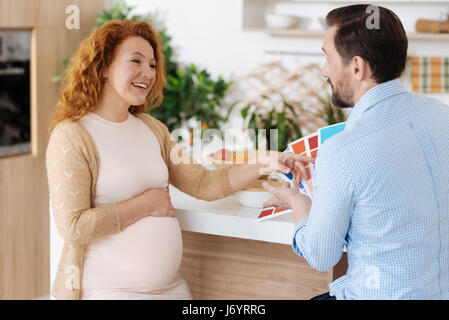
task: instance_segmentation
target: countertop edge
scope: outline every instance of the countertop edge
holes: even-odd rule
[[[291,245],[294,229],[294,225],[290,223],[275,221],[257,221],[256,219],[237,216],[232,216],[215,212],[199,211],[188,209],[180,209],[176,208],[178,221],[182,230],[220,236],[232,237],[251,240],[264,241],[274,243]]]

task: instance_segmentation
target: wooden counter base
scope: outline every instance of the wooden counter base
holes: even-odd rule
[[[228,300],[257,299],[309,299],[315,296],[328,291],[328,283],[333,280],[335,271],[319,272],[310,267],[304,258],[298,257],[292,250],[291,246],[266,242],[183,231],[184,252],[181,273],[188,283],[194,299],[224,299]]]

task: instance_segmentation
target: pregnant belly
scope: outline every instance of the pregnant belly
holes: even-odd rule
[[[148,291],[159,290],[170,285],[177,277],[182,257],[182,238],[180,228],[176,218],[166,217],[145,217],[119,233],[94,242],[88,245],[85,255],[82,285],[84,289],[120,288],[127,289],[133,289],[137,291]]]

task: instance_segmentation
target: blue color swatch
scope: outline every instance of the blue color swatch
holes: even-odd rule
[[[331,126],[320,129],[321,144],[325,142],[328,139],[338,133],[344,130],[345,128],[346,123],[343,122],[343,123],[336,124]]]

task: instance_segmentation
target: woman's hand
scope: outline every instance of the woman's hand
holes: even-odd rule
[[[176,212],[171,202],[169,191],[166,189],[159,188],[157,189],[149,189],[144,192],[140,195],[141,200],[143,204],[144,210],[147,216],[152,216],[165,217],[163,216],[176,217]]]
[[[143,218],[148,216],[169,217],[175,217],[176,213],[171,203],[169,193],[167,189],[148,189],[141,194],[117,204],[120,220],[120,228],[123,230]]]
[[[268,175],[275,172],[281,172],[286,174],[291,173],[293,176],[293,182],[296,187],[302,179],[306,177],[306,172],[305,167],[308,165],[304,162],[314,162],[316,159],[288,152],[281,153],[272,151],[266,156],[259,156],[259,162],[261,165],[261,175]]]
[[[262,175],[269,175],[276,172],[282,172],[286,174],[292,173],[294,179],[292,181],[297,187],[301,178],[306,177],[305,162],[313,162],[315,159],[291,153],[283,153],[272,151],[265,151],[257,150],[256,157],[251,164],[237,164],[232,166],[229,170],[229,183],[234,191],[238,191],[243,189],[254,180],[259,178]]]

